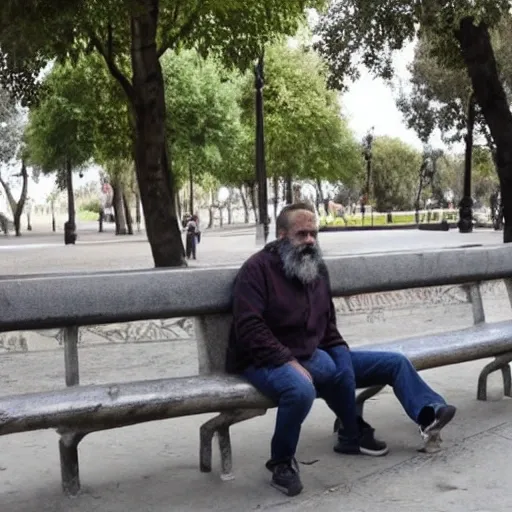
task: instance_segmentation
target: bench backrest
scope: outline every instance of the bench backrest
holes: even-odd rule
[[[162,318],[195,317],[201,372],[221,371],[224,367],[225,348],[230,325],[231,289],[238,269],[234,267],[174,269],[18,276],[7,276],[0,278],[0,332],[65,327],[67,334],[64,338],[65,349],[71,345],[71,353],[65,360],[70,362],[69,369],[78,360],[72,345],[76,343],[76,326],[103,324]],[[421,252],[403,252],[356,255],[326,259],[331,277],[333,296],[344,297],[360,294],[442,285],[468,284],[475,322],[485,321],[479,286],[480,281],[512,278],[512,266],[511,249],[507,246],[461,248]]]

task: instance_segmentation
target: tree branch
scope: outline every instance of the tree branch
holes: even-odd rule
[[[176,44],[180,40],[190,33],[191,30],[198,19],[200,14],[201,9],[204,3],[203,0],[200,0],[195,8],[190,15],[187,21],[182,25],[180,29],[177,33],[166,38],[164,37],[161,47],[156,51],[159,59],[165,52]],[[178,11],[177,8],[174,14],[174,21],[177,19]]]
[[[121,71],[115,62],[113,53],[112,30],[112,26],[109,22],[108,31],[107,49],[103,44],[95,33],[89,30],[89,37],[93,46],[103,57],[111,74],[119,83],[131,102],[133,102],[133,86],[130,81]]]
[[[17,204],[16,200],[15,200],[9,185],[6,181],[3,180],[1,176],[0,177],[0,183],[3,187],[10,207],[13,215],[15,215]]]

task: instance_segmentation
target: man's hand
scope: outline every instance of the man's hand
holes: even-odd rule
[[[291,366],[303,375],[308,381],[312,383],[313,381],[311,374],[296,360],[291,361],[286,364],[292,365]]]

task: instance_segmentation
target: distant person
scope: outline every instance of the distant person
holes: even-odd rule
[[[348,225],[348,221],[346,217],[346,210],[343,204],[340,203],[338,206],[337,213],[337,217],[338,217],[342,218],[345,224],[345,226]]]
[[[200,240],[199,222],[197,215],[193,215],[189,219],[185,228],[186,236],[186,255],[187,259],[194,258],[192,259],[196,260],[196,252],[197,244]]]

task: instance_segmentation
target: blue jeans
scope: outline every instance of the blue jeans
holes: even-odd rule
[[[366,351],[351,351],[342,345],[326,350],[317,349],[311,358],[299,361],[312,375],[313,383],[289,364],[273,367],[250,367],[245,370],[244,375],[246,379],[264,394],[277,403],[278,409],[275,429],[271,444],[271,461],[288,460],[295,455],[302,424],[310,410],[316,396],[323,398],[334,413],[342,420],[346,436],[355,438],[358,434],[357,417],[355,398],[355,389],[379,385],[388,385],[392,386],[396,396],[411,419],[416,422],[423,408],[430,406],[435,409],[446,403],[442,397],[436,393],[424,382],[408,359],[399,353]]]

